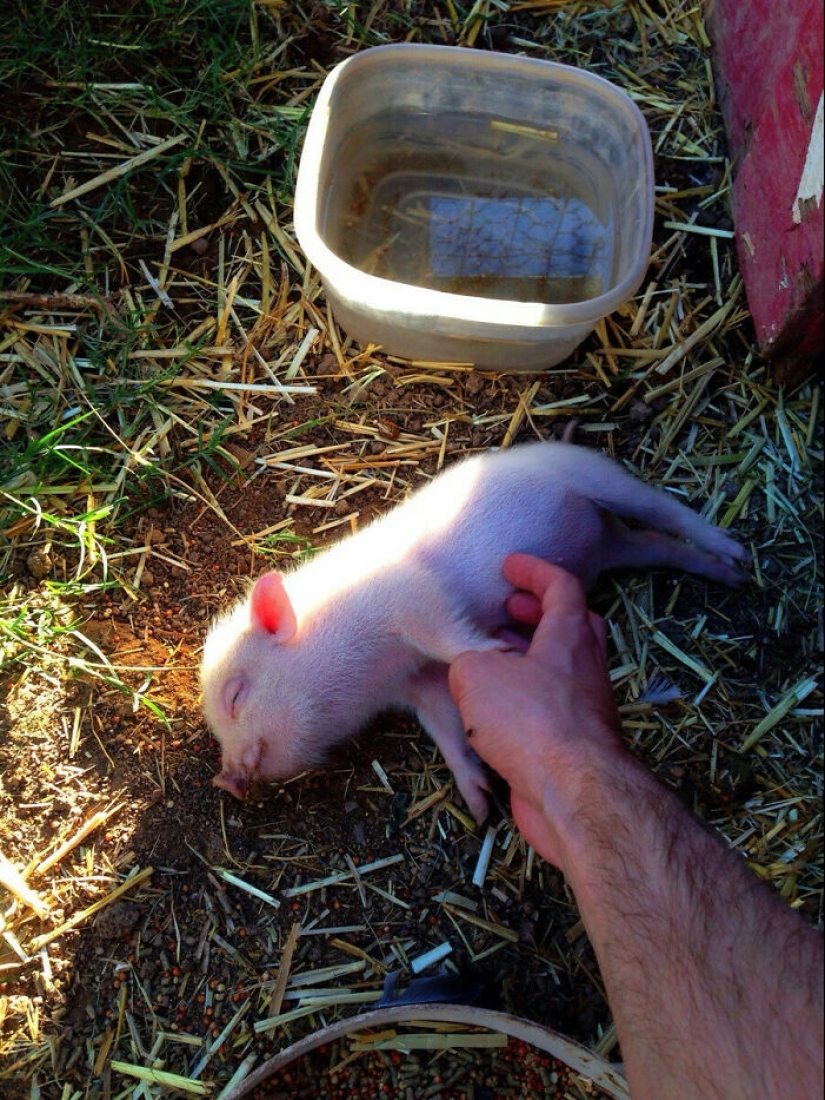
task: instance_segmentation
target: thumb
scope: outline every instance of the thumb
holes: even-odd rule
[[[473,748],[496,770],[501,770],[503,745],[507,740],[508,718],[511,714],[513,693],[507,672],[512,672],[514,662],[520,665],[523,658],[508,653],[485,651],[471,651],[459,655],[451,664],[449,670],[449,688],[466,730],[473,735]]]
[[[511,662],[523,660],[513,654],[496,651],[468,651],[457,656],[449,667],[448,682],[452,698],[459,710],[466,729],[472,729],[478,732],[480,727],[494,725],[501,720],[501,699],[507,679],[507,672]]]
[[[478,651],[467,651],[460,654],[451,662],[448,672],[448,683],[453,700],[461,711],[463,702],[469,693],[474,693],[478,684],[485,682],[483,667],[491,654]]]
[[[530,672],[523,657],[511,653],[470,651],[459,655],[451,664],[449,670],[449,688],[475,752],[495,771],[509,781],[525,771],[524,748],[514,737],[513,712],[518,709],[525,687],[523,675]]]

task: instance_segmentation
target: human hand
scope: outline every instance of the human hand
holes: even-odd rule
[[[537,626],[526,654],[472,651],[459,655],[451,664],[449,676],[450,691],[460,711],[475,751],[510,784],[513,817],[528,842],[547,859],[564,868],[565,838],[584,795],[588,773],[602,760],[623,751],[619,734],[620,722],[607,670],[604,621],[588,609],[580,581],[558,567],[526,554],[513,554],[504,561],[504,575],[518,589],[506,606],[514,619]]]

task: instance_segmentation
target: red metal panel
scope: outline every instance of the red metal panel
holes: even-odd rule
[[[732,200],[740,262],[760,348],[775,360],[783,376],[798,377],[824,349],[825,333],[823,318],[823,0],[797,0],[793,3],[778,3],[774,0],[707,0],[706,21],[713,44],[713,63],[734,169]]]

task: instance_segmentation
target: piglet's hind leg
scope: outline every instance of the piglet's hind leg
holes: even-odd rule
[[[480,759],[470,746],[458,711],[449,692],[446,665],[433,663],[425,667],[408,685],[403,703],[415,711],[421,723],[436,743],[453,775],[459,790],[475,820],[480,824],[486,818],[488,810],[487,794],[489,783]]]
[[[630,529],[614,516],[606,514],[604,518],[607,526],[604,542],[603,569],[662,567],[685,570],[731,586],[741,585],[747,578],[746,574],[728,559],[724,559],[696,545],[657,531]]]

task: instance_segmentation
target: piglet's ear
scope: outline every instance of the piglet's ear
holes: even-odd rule
[[[251,596],[251,616],[253,621],[275,636],[278,642],[288,641],[296,631],[296,618],[288,595],[284,587],[281,575],[276,572],[270,572],[261,576],[254,585]]]

